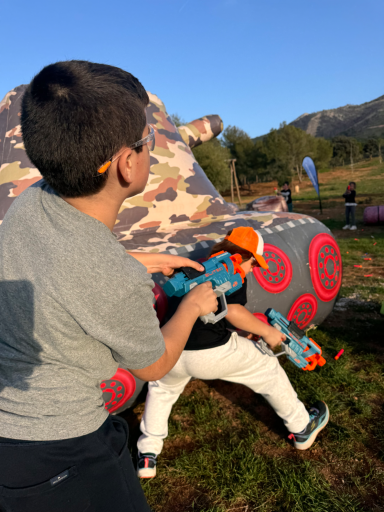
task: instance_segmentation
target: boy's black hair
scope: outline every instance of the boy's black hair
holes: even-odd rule
[[[356,183],[352,181],[348,183],[350,184],[348,185],[352,185],[353,184],[356,190]]]
[[[289,182],[287,181],[285,181],[284,184],[285,186],[285,184],[289,186]]]
[[[98,192],[105,186],[108,171],[98,176],[97,170],[124,146],[128,146],[141,139],[146,123],[145,108],[149,102],[148,95],[139,81],[131,74],[117,67],[84,61],[62,61],[46,66],[35,76],[25,92],[22,103],[21,124],[24,143],[28,156],[51,187],[63,197],[75,197],[88,196]],[[141,146],[134,151],[142,151]]]

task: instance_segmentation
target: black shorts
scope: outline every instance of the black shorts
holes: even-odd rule
[[[126,421],[117,416],[110,416],[98,430],[90,434],[76,438],[58,441],[36,442],[8,440],[0,437],[0,512],[150,512],[133,465],[127,445],[128,437],[128,427]]]

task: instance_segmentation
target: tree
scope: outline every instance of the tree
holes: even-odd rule
[[[268,170],[270,177],[277,180],[279,186],[282,186],[286,181],[291,182],[293,174],[292,169],[287,161],[282,160],[278,160],[273,162],[269,164]]]
[[[379,155],[379,162],[382,163],[382,146],[384,146],[384,139],[379,137],[377,140],[378,149]]]
[[[362,145],[356,139],[345,136],[337,136],[331,139],[333,150],[333,156],[331,162],[334,165],[345,165],[345,162],[350,162],[350,163],[358,161],[361,157],[362,151]]]
[[[192,150],[195,157],[199,164],[202,168],[211,182],[220,193],[230,188],[230,172],[228,160],[231,158],[231,154],[228,148],[222,146],[217,138],[215,138],[196,147]]]
[[[180,115],[176,113],[170,115],[171,119],[175,125],[177,127],[182,126],[186,124],[186,122]]]
[[[371,161],[372,159],[373,154],[377,152],[379,148],[378,147],[378,139],[376,138],[371,138],[367,140],[363,146],[363,150],[369,157]]]
[[[254,181],[255,177],[255,163],[256,157],[255,146],[252,140],[246,132],[235,126],[228,126],[224,131],[222,135],[222,143],[230,152],[232,158],[236,159],[236,168],[238,176],[244,176],[248,179]]]
[[[318,169],[324,167],[328,166],[333,155],[333,150],[332,143],[328,140],[321,138],[316,138],[315,140],[316,142],[314,158],[314,163]]]
[[[269,165],[273,170],[284,169],[286,174],[288,168],[290,174],[296,173],[301,183],[303,177],[302,162],[305,156],[315,157],[317,144],[316,139],[302,130],[291,125],[287,125],[283,122],[278,130],[273,129],[268,135],[264,142],[266,154],[269,160]]]

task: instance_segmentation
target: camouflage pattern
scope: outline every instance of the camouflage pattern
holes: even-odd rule
[[[185,125],[178,127],[178,130],[183,140],[191,149],[203,143],[208,141],[217,136],[223,131],[223,123],[219,115],[210,115],[193,121]]]
[[[239,226],[250,226],[260,231],[266,243],[281,247],[290,258],[294,271],[292,283],[283,293],[269,293],[261,288],[255,280],[250,278],[248,307],[252,311],[264,311],[270,306],[285,315],[297,298],[305,292],[316,295],[311,278],[308,260],[308,251],[312,238],[321,233],[331,233],[322,223],[310,217],[301,214],[273,211],[252,211],[240,212],[226,202],[213,186],[195,159],[190,148],[219,134],[222,129],[222,122],[219,116],[207,116],[178,129],[167,114],[164,104],[156,95],[149,93],[150,103],[147,109],[147,120],[155,129],[156,144],[151,156],[151,168],[147,186],[143,193],[128,199],[121,206],[114,230],[120,242],[127,250],[134,251],[180,254],[196,259],[204,257],[210,246],[224,237],[229,230]],[[26,86],[20,86],[9,92],[0,105],[0,223],[13,200],[26,188],[41,178],[40,174],[29,161],[23,146],[20,127],[20,101]],[[312,323],[320,323],[330,312],[336,299],[326,302],[318,300],[318,309]],[[155,282],[164,283],[162,276],[154,275]]]
[[[0,224],[13,199],[17,196],[30,185],[41,179],[40,173],[38,171],[29,160],[26,154],[23,143],[20,125],[20,117],[21,99],[26,86],[20,86],[7,93],[0,105]]]

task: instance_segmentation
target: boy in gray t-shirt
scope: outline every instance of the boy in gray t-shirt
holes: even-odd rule
[[[207,282],[187,295],[170,321],[161,330],[152,305],[152,281],[148,272],[168,273],[181,266],[201,267],[198,263],[176,256],[132,253],[127,254],[112,232],[122,201],[144,190],[149,175],[149,152],[154,142],[153,129],[146,124],[145,109],[149,99],[137,78],[119,68],[81,61],[68,61],[47,66],[32,81],[23,98],[21,120],[24,143],[29,157],[45,178],[21,194],[8,211],[0,228],[0,484],[0,506],[15,511],[113,511],[149,510],[134,471],[127,447],[127,425],[121,418],[109,416],[104,408],[100,382],[113,376],[119,363],[143,380],[158,380],[173,367],[181,353],[197,318],[217,308],[216,296]]]

